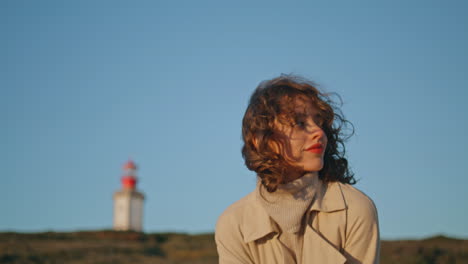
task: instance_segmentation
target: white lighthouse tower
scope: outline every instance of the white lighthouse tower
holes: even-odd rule
[[[114,193],[113,200],[114,198],[114,222],[113,220],[114,230],[129,231],[129,230],[142,232],[142,225],[143,207],[144,195],[136,190],[137,179],[136,174],[137,167],[133,161],[130,160],[123,166],[124,174],[121,179],[122,185],[122,189]]]

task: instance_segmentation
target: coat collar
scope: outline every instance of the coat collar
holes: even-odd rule
[[[279,234],[279,229],[274,221],[269,216],[256,198],[255,191],[250,195],[250,206],[244,216],[243,222],[244,238],[245,243],[251,242],[261,238],[271,233]],[[317,193],[317,195],[309,211],[332,212],[343,210],[347,208],[345,202],[341,189],[340,183],[336,182],[326,184],[321,182],[320,189]]]

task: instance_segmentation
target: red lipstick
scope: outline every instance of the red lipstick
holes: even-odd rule
[[[317,144],[314,144],[306,149],[306,151],[318,154],[322,154],[324,149],[323,145],[319,143],[315,143]]]

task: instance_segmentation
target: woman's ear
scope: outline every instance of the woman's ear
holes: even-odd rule
[[[259,148],[258,141],[256,137],[252,137],[252,143],[256,150],[260,149]]]
[[[252,144],[254,148],[258,151],[259,150],[258,139],[256,137],[252,137]]]
[[[270,139],[268,142],[268,145],[273,152],[277,154],[281,154],[283,148],[281,144],[278,140],[274,140]]]

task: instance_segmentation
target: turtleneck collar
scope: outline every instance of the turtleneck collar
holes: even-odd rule
[[[291,233],[296,233],[300,231],[303,216],[311,205],[317,192],[318,192],[322,185],[317,173],[308,173],[293,181],[279,186],[277,190],[272,193],[268,192],[264,186],[259,181],[256,190],[256,197],[269,216],[277,223],[282,230]]]

